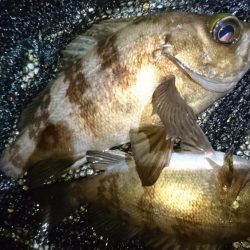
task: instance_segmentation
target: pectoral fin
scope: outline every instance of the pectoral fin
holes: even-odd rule
[[[213,151],[213,150],[207,138],[201,129],[196,122],[196,117],[193,111],[186,103],[180,95],[175,85],[175,77],[171,76],[164,79],[164,80],[156,89],[152,97],[152,101],[154,112],[158,114],[160,118],[166,129],[167,138],[175,139],[180,138],[181,140],[181,150],[186,150]]]
[[[166,133],[164,127],[156,126],[147,126],[149,127],[144,127],[137,130],[133,130],[130,132],[130,136],[132,151],[134,155],[134,159],[136,164],[136,168],[139,176],[141,180],[143,186],[149,186],[154,184],[158,178],[163,168],[168,165],[172,150],[173,146],[173,141],[170,139],[166,140]]]

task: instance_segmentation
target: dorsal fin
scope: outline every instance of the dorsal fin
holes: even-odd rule
[[[112,19],[101,21],[100,23],[94,24],[91,28],[86,31],[84,35],[86,35],[95,38],[96,40],[100,40],[117,32],[126,26],[135,18],[127,18],[125,19]]]
[[[129,19],[107,20],[105,20],[97,24],[95,24],[83,34],[76,37],[66,48],[63,53],[64,60],[65,64],[68,64],[68,62],[80,57],[85,56],[88,52],[92,50],[97,43],[98,41],[102,40],[125,27],[132,19],[130,17]]]
[[[230,186],[232,185],[232,182],[234,177],[234,173],[233,158],[232,147],[226,154],[224,158],[224,162],[223,166],[224,172],[226,176],[227,177],[225,181],[225,185]]]
[[[245,169],[234,168],[234,163],[232,151],[234,150],[232,148],[225,154],[224,161],[224,162],[222,166],[220,166],[211,159],[207,158],[208,161],[213,168],[218,171],[218,175],[217,176],[223,195],[227,195],[227,199],[223,199],[227,202],[231,202],[235,200],[239,193],[249,180],[249,170]]]
[[[70,62],[76,58],[77,58],[81,57],[85,55],[97,44],[97,40],[94,38],[90,36],[84,34],[78,36],[73,40],[67,46],[63,52],[63,62],[67,65],[69,60]]]

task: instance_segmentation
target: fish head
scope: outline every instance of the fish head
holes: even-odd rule
[[[172,31],[166,34],[163,49],[163,54],[175,63],[179,67],[194,81],[209,91],[218,92],[226,92],[232,89],[248,70],[250,67],[250,23],[240,21],[237,17],[226,13],[213,16],[188,14],[185,17],[181,16],[176,18],[172,18]]]

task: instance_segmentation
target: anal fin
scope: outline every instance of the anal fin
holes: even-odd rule
[[[162,169],[168,165],[173,147],[173,141],[170,139],[166,140],[166,133],[164,127],[156,126],[150,126],[141,128],[137,131],[133,130],[130,133],[131,145],[134,156],[137,171],[140,178],[143,186],[149,186],[154,184],[157,180],[161,173]]]
[[[30,168],[27,172],[25,177],[26,185],[30,188],[36,188],[43,185],[52,178],[55,179],[59,178],[65,171],[70,169],[70,168],[74,163],[76,161],[71,158],[58,158],[60,159],[54,158],[51,158],[39,161],[30,167]]]

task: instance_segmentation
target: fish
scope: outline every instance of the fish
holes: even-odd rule
[[[98,175],[74,181],[49,185],[32,189],[33,198],[40,204],[45,218],[43,222],[52,227],[58,224],[63,218],[82,204],[87,203],[87,216],[97,232],[102,235],[118,241],[131,239],[136,236],[141,236],[148,249],[188,249],[192,250],[199,249],[223,249],[222,246],[239,240],[243,240],[250,236],[249,230],[250,224],[250,161],[231,154],[230,152],[224,153],[215,151],[211,153],[198,151],[191,151],[173,152],[168,167],[163,169],[157,181],[152,186],[143,186],[136,168],[136,164],[132,155],[119,151],[89,151],[86,155],[93,169],[101,171]]]
[[[15,179],[21,177],[26,171],[31,169],[44,176],[59,176],[70,168],[77,168],[86,161],[86,151],[91,150],[105,150],[129,141],[133,144],[140,145],[140,147],[132,147],[137,165],[140,170],[143,185],[152,185],[157,179],[162,169],[170,159],[163,152],[172,151],[174,141],[180,139],[182,148],[195,147],[201,151],[211,151],[208,140],[196,122],[196,117],[216,100],[230,91],[249,69],[250,53],[250,24],[242,21],[230,14],[204,15],[180,12],[169,12],[117,20],[106,20],[94,25],[82,35],[79,36],[68,45],[64,52],[64,68],[48,86],[22,113],[19,125],[20,134],[15,141],[3,151],[0,161],[1,171]],[[166,139],[160,143],[152,144],[161,137]],[[142,175],[146,172],[152,175]],[[148,163],[144,169],[146,160]]]

